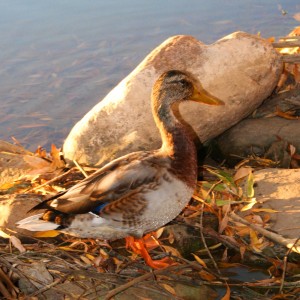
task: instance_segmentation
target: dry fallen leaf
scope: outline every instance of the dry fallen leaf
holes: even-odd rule
[[[173,287],[169,285],[164,283],[160,283],[160,285],[164,288],[170,293],[175,296],[176,296],[176,292],[174,288]]]
[[[280,211],[268,208],[252,208],[252,212],[263,212],[276,213]]]
[[[207,266],[205,262],[198,256],[196,254],[192,253],[192,254],[197,262],[204,267],[207,268]]]
[[[91,260],[85,256],[84,255],[80,255],[80,259],[85,263],[88,265],[92,265],[93,264]]]
[[[224,231],[228,224],[229,219],[228,214],[229,213],[225,214],[225,215],[219,224],[219,229],[218,231],[221,235],[223,231]]]
[[[201,270],[199,273],[200,277],[205,280],[208,281],[212,281],[216,279],[216,277],[212,274],[204,270]]]
[[[9,239],[12,245],[16,248],[22,253],[26,252],[26,250],[19,239],[16,236],[10,235],[6,233],[0,229],[0,237],[7,239]]]
[[[165,245],[161,245],[161,246],[167,253],[171,253],[174,256],[178,257],[182,257],[180,253],[176,248],[169,246]]]
[[[60,234],[62,234],[59,231],[55,230],[50,230],[46,231],[36,232],[34,234],[35,237],[55,237],[59,235]]]
[[[229,287],[227,284],[226,294],[220,299],[223,300],[230,300],[231,294],[231,292]]]
[[[51,164],[53,168],[58,169],[63,168],[65,167],[65,163],[61,157],[61,149],[56,147],[53,143],[51,146],[51,151],[50,153],[52,158],[52,162]]]
[[[158,229],[155,233],[156,238],[159,239],[163,233],[164,229],[164,227],[162,227]]]
[[[18,249],[21,252],[19,253],[23,253],[27,251],[26,250],[19,239],[18,238],[14,236],[10,236],[10,241],[14,247]]]
[[[250,209],[257,203],[256,198],[251,198],[249,203],[242,207],[241,211],[246,211]]]
[[[239,181],[240,179],[244,178],[250,174],[250,172],[251,174],[253,169],[250,167],[242,167],[238,169],[235,174],[233,178],[235,182]]]

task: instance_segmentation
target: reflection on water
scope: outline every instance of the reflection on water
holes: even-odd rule
[[[0,114],[0,139],[11,140],[10,135],[15,137],[25,146],[33,150],[38,144],[48,147],[54,141],[59,147],[74,124],[118,83],[124,77],[156,46],[170,36],[178,34],[191,34],[206,43],[212,43],[217,39],[234,31],[241,30],[256,34],[260,31],[263,36],[283,36],[299,24],[293,17],[300,9],[299,0],[288,0],[280,2],[275,0],[209,0],[189,0],[188,4],[178,0],[153,0],[149,1],[137,0],[87,1],[76,0],[70,1],[32,0],[0,1],[0,98],[1,107]],[[286,15],[281,14],[281,9],[288,11]]]

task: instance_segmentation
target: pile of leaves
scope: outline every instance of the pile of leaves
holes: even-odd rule
[[[143,239],[153,259],[169,258],[169,266],[164,269],[152,270],[138,254],[126,249],[124,239],[109,244],[98,240],[85,240],[50,232],[39,233],[33,237],[27,237],[5,228],[0,233],[3,239],[0,248],[0,292],[5,298],[58,299],[66,297],[72,299],[199,299],[200,295],[206,299],[214,299],[223,294],[223,299],[246,299],[253,296],[259,299],[280,298],[296,299],[299,292],[300,284],[297,274],[299,274],[299,258],[294,262],[296,249],[285,240],[275,244],[273,233],[267,230],[270,214],[275,213],[270,209],[258,209],[253,207],[255,203],[253,168],[248,166],[248,160],[237,166],[237,170],[229,170],[204,166],[202,170],[202,179],[198,184],[192,200],[183,212],[172,223]],[[76,167],[66,170],[57,148],[53,146],[49,156],[40,147],[33,156],[47,160],[50,166],[59,166],[40,175],[29,175],[17,180],[13,183],[1,185],[1,189],[4,194],[18,194],[35,193],[44,197],[68,188],[84,178],[84,174]],[[259,280],[239,280],[234,278],[245,271],[251,274],[250,268],[259,272]],[[272,163],[270,160],[256,160],[257,165]],[[242,218],[237,212],[247,212]],[[90,174],[95,171],[89,168],[86,173]]]

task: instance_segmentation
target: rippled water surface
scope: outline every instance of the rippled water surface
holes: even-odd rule
[[[191,0],[187,1],[169,0],[131,0],[89,1],[15,0],[13,1],[0,1],[0,119],[0,138],[11,142],[11,136],[15,136],[24,146],[34,150],[37,145],[48,146],[52,142],[60,146],[74,124],[101,99],[122,79],[154,48],[170,36],[178,34],[189,34],[206,43],[211,43],[225,35],[240,30],[255,34],[259,31],[263,37],[273,36],[278,37],[286,34],[300,23],[292,17],[300,11],[299,0],[278,1],[274,0]]]

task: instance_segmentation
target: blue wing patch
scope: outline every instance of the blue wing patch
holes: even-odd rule
[[[99,215],[101,210],[109,203],[103,203],[99,205],[92,210],[92,213]]]

